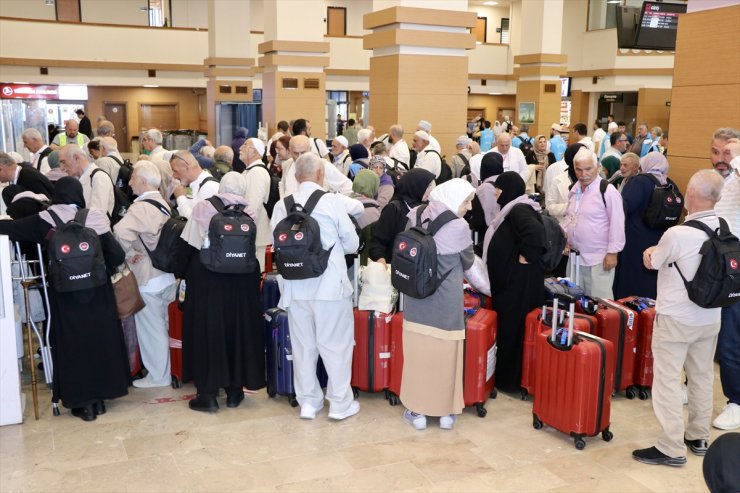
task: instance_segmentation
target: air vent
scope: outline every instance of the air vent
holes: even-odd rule
[[[48,67],[40,67],[40,75],[48,75]]]
[[[544,92],[547,93],[555,93],[556,91],[556,84],[545,84],[544,87]]]
[[[157,76],[156,71],[157,70],[149,69],[148,72],[148,77],[153,78],[155,78]]]
[[[304,89],[319,89],[320,85],[320,83],[319,79],[304,79],[303,83]]]
[[[219,93],[224,94],[231,94],[232,92],[232,87],[229,85],[220,85],[219,88]]]
[[[285,89],[298,89],[298,79],[296,78],[283,78],[282,81],[282,88]]]
[[[235,86],[235,93],[238,94],[248,94],[249,92],[249,87],[247,86]]]

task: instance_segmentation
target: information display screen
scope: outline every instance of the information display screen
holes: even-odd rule
[[[666,50],[675,50],[676,37],[678,25],[679,14],[685,13],[687,8],[685,4],[677,4],[658,2],[644,2],[643,5],[635,41],[635,48],[645,49]]]

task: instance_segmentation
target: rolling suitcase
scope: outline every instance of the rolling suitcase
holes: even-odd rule
[[[274,268],[274,260],[273,258],[274,254],[274,250],[272,245],[267,245],[265,251],[265,261],[264,266],[265,272],[273,272]]]
[[[521,391],[521,396],[522,400],[526,400],[528,395],[534,395],[534,364],[536,352],[536,343],[538,334],[552,327],[552,314],[559,310],[555,305],[551,308],[545,306],[534,310],[528,314],[525,320],[524,339],[522,356]],[[576,313],[574,320],[574,330],[591,334],[595,333],[597,323],[595,318],[588,315]],[[567,323],[564,316],[566,311],[559,311],[560,314],[558,323],[562,326]],[[558,305],[558,299],[556,298],[553,303]]]
[[[385,395],[392,407],[401,403],[399,399],[402,379],[403,361],[403,312],[397,312],[391,322],[390,333],[391,331],[390,356],[390,373],[388,389]]]
[[[655,317],[655,301],[649,298],[639,297],[629,297],[617,301],[621,304],[634,311],[638,314],[636,326],[638,335],[636,357],[634,375],[634,386],[626,389],[626,396],[631,399],[635,397],[635,390],[642,401],[649,397],[649,390],[652,386],[653,376],[653,359],[651,347],[652,341],[653,326]]]
[[[270,308],[265,312],[266,328],[265,340],[266,346],[266,379],[268,395],[272,398],[278,395],[289,396],[291,407],[295,407],[299,404],[296,399],[293,376],[292,351],[287,312],[278,308]],[[326,387],[328,377],[320,357],[317,364],[317,375],[322,388]]]
[[[130,371],[130,375],[135,378],[140,378],[143,367],[141,355],[137,336],[135,319],[133,315],[121,320],[121,325],[126,346]]]
[[[360,390],[367,392],[380,392],[389,388],[390,380],[391,336],[391,325],[397,325],[402,326],[402,314],[385,314],[354,308],[354,322],[355,344],[353,352],[351,385],[356,398]]]
[[[464,294],[464,310],[471,310],[475,308],[483,308],[491,310],[493,309],[492,304],[492,298],[481,293],[479,293],[471,289],[465,289]]]
[[[553,278],[555,277],[546,278],[544,282],[545,300],[552,301],[555,297],[564,295],[572,297],[576,300],[585,295],[583,288],[579,284],[580,256],[577,251],[571,251],[570,258],[570,273],[568,278]]]
[[[183,381],[183,365],[182,342],[183,318],[182,310],[177,299],[168,305],[169,333],[170,358],[172,382],[172,388],[180,388]]]
[[[611,341],[614,346],[616,353],[614,372],[615,377],[613,393],[629,389],[634,385],[634,375],[638,336],[636,312],[611,300],[594,299],[594,308],[593,315],[598,321],[595,336]],[[591,298],[585,298],[579,302],[580,307]]]
[[[464,362],[463,385],[464,403],[466,407],[474,406],[479,417],[486,417],[487,411],[484,406],[488,398],[496,398],[494,387],[494,374],[496,359],[496,349],[497,315],[494,311],[481,308],[466,320],[464,351]]]
[[[546,424],[573,437],[576,449],[581,450],[587,445],[583,437],[601,435],[604,441],[610,441],[614,435],[609,431],[611,394],[614,383],[614,349],[611,342],[592,335],[574,332],[575,319],[574,315],[575,300],[570,299],[568,326],[546,331],[537,335],[536,358],[534,364],[535,386],[536,390],[533,407],[533,427],[539,430]]]
[[[268,309],[277,307],[280,299],[280,292],[276,273],[268,272],[263,275],[262,282],[262,286],[261,290],[263,311],[266,312]]]

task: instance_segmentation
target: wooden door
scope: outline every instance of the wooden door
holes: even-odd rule
[[[478,17],[476,23],[476,27],[472,28],[471,32],[476,36],[476,42],[481,44],[486,43],[487,37],[487,17]]]
[[[143,130],[151,128],[156,128],[160,130],[177,130],[179,127],[178,103],[140,103],[139,108],[139,130]]]
[[[128,142],[127,121],[127,108],[126,103],[114,102],[104,102],[104,106],[103,111],[104,117],[114,125],[115,131],[114,137],[117,142],[119,152],[128,152],[129,148]]]
[[[80,0],[55,0],[56,17],[58,21],[75,22],[81,22]]]
[[[327,7],[327,36],[337,36],[341,37],[346,36],[346,8],[342,7]]]

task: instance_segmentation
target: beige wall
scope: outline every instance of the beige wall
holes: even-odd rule
[[[112,1],[90,0],[80,0],[80,9],[82,22],[97,23],[108,23],[130,25],[148,26],[149,22],[148,11],[140,11],[140,7],[146,6],[146,2],[139,0],[118,0]],[[5,0],[0,0],[1,4]]]
[[[666,102],[671,102],[671,89],[655,89],[643,88],[639,90],[638,99],[638,103],[636,120],[638,125],[643,122],[647,122],[650,129],[658,125],[662,130],[668,131],[669,120],[670,116],[670,107],[666,107]]]
[[[498,110],[508,108],[515,109],[515,95],[480,95],[472,94],[468,96],[467,108],[485,108],[486,110],[485,118],[492,122],[496,119]]]
[[[0,16],[7,17],[12,17],[49,20],[56,20],[55,5],[46,5],[44,0],[0,0]]]
[[[172,0],[172,16],[171,21],[173,27],[202,28],[208,29],[208,9],[206,0]],[[260,2],[251,1],[250,6]]]
[[[468,10],[477,13],[478,17],[487,17],[487,43],[500,43],[500,33],[496,33],[496,29],[500,27],[502,18],[509,18],[510,14],[510,8],[508,7],[487,6],[479,5],[469,5]]]
[[[130,139],[135,136],[142,130],[139,126],[139,103],[178,103],[179,127],[185,129],[206,130],[205,125],[200,124],[206,120],[206,115],[199,115],[198,95],[193,89],[173,88],[137,88],[90,86],[88,90],[88,100],[87,109],[88,117],[94,122],[102,115],[104,102],[126,102],[127,106],[128,135]]]

